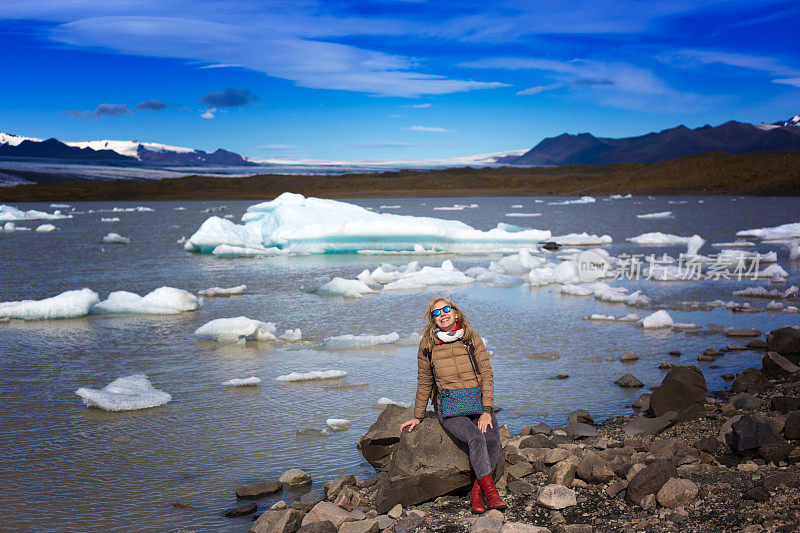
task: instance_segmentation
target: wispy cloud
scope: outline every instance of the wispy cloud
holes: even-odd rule
[[[201,102],[210,106],[228,108],[243,106],[254,102],[258,100],[255,94],[248,89],[237,90],[237,89],[228,88],[224,91],[220,92],[214,92],[207,94],[202,97]]]
[[[151,111],[160,111],[165,109],[168,107],[167,104],[157,99],[151,99],[144,102],[139,103],[134,107],[138,110]]]
[[[268,151],[295,151],[300,149],[300,147],[295,145],[283,144],[268,144],[255,147],[255,150]]]
[[[525,89],[517,92],[516,95],[534,95],[539,94],[546,91],[555,90],[563,87],[565,85],[560,82],[551,84],[536,86]]]
[[[430,103],[423,103],[419,104],[413,104],[405,107],[421,109],[428,108],[429,108],[433,105]]]
[[[217,110],[216,108],[210,108],[201,113],[201,118],[206,119],[213,119],[215,118],[215,114]]]
[[[664,62],[678,67],[699,69],[713,64],[729,66],[751,71],[764,72],[774,79],[770,80],[775,83],[797,86],[800,78],[800,69],[786,65],[777,58],[768,56],[746,54],[704,49],[684,49],[662,54],[659,58]]]
[[[96,120],[103,116],[112,116],[116,117],[131,114],[131,112],[125,104],[101,104],[92,111],[81,111],[73,109],[65,112],[67,115],[77,119],[86,120]]]
[[[444,128],[438,127],[434,127],[419,125],[412,125],[406,129],[413,131],[425,132],[438,133],[448,133],[451,131]]]

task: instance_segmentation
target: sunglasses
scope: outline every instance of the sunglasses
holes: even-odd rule
[[[434,309],[430,314],[434,317],[438,317],[443,312],[448,314],[451,310],[451,306],[447,305],[439,309]]]

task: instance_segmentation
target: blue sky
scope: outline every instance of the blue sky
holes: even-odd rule
[[[4,49],[0,90],[0,131],[35,137],[55,137],[65,141],[108,139],[150,141],[209,150],[222,147],[255,159],[272,158],[341,160],[439,158],[530,148],[541,140],[564,132],[616,137],[638,135],[683,124],[694,127],[734,120],[754,122],[783,120],[800,112],[800,2],[792,1],[631,1],[609,0],[468,2],[434,1],[370,1],[348,2],[217,0],[28,0],[0,6],[0,46]]]

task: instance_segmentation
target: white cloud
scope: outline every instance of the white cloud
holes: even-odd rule
[[[800,87],[800,77],[796,78],[778,79],[771,80],[775,83],[788,85],[796,87]]]
[[[201,114],[201,118],[207,119],[211,119],[215,118],[215,112],[218,110],[215,108],[210,108]]]
[[[283,144],[267,144],[265,145],[258,146],[254,149],[259,150],[286,151],[290,151],[299,150],[300,147],[295,145]]]
[[[538,94],[543,92],[557,89],[561,88],[565,85],[560,82],[548,85],[535,86],[517,92],[516,95],[533,95]]]
[[[438,127],[433,127],[418,125],[414,125],[407,128],[408,130],[415,131],[425,132],[440,133],[449,133],[450,131],[446,129]]]
[[[774,83],[798,86],[798,79],[800,79],[800,69],[788,66],[775,57],[745,54],[703,49],[685,49],[663,54],[660,58],[663,62],[682,67],[691,68],[699,68],[713,64],[724,65],[752,71],[763,72],[775,78],[770,81]]]
[[[407,107],[420,109],[429,108],[433,105],[430,103],[422,103],[420,104],[415,104],[407,106]]]

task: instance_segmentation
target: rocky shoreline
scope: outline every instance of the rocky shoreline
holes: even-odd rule
[[[766,334],[761,368],[749,368],[735,377],[730,390],[708,392],[702,372],[693,366],[671,367],[661,384],[635,402],[640,414],[617,416],[596,425],[587,411],[580,409],[571,414],[567,425],[553,428],[545,424],[526,427],[515,437],[501,427],[505,456],[495,473],[501,494],[510,507],[504,512],[492,510],[480,516],[471,514],[466,492],[470,482],[467,454],[447,437],[436,419],[429,417],[411,434],[398,435],[399,422],[408,418],[410,409],[390,405],[361,439],[358,448],[378,473],[370,480],[344,475],[324,484],[324,493],[312,491],[291,502],[281,501],[269,507],[251,503],[228,510],[228,517],[261,513],[249,527],[251,533],[337,532],[344,533],[412,532],[451,533],[535,533],[732,531],[757,532],[800,531],[800,367],[800,326],[780,328]],[[284,489],[308,486],[312,481],[302,470],[292,469],[275,481],[238,488],[237,498],[257,499]]]

